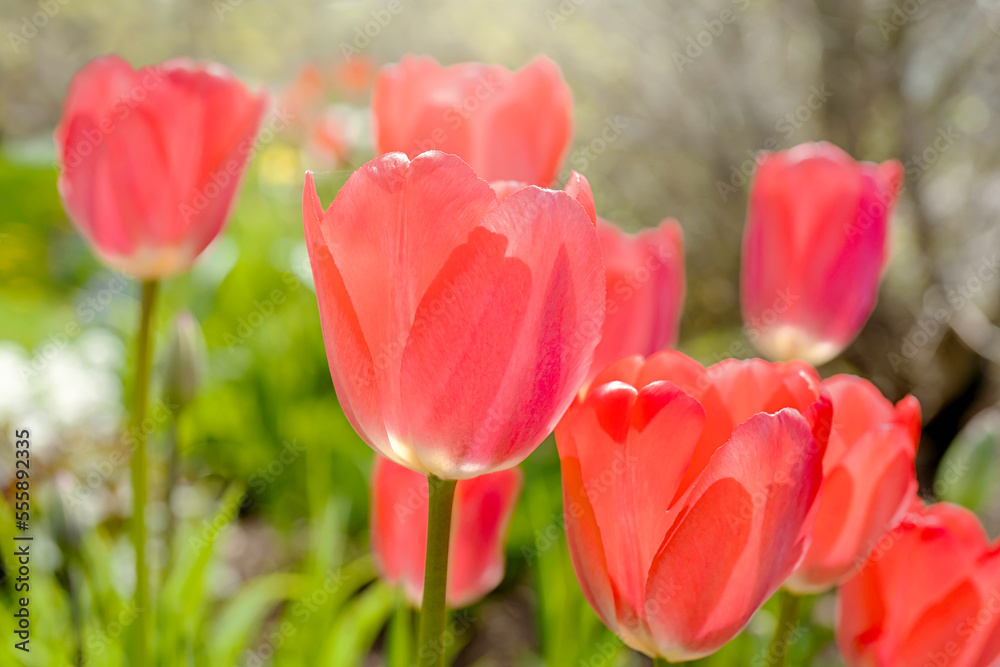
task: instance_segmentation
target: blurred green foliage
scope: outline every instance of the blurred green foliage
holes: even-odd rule
[[[946,453],[939,465],[933,491],[942,500],[954,502],[972,509],[978,514],[991,538],[996,538],[1000,533],[1000,414],[994,409],[979,414],[966,426]]]

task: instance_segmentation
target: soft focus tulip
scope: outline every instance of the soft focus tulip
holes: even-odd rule
[[[449,547],[447,587],[447,601],[450,608],[467,607],[492,591],[502,580],[504,571],[504,537],[520,493],[523,477],[519,468],[505,470],[459,481],[455,489]],[[401,584],[410,603],[418,607],[422,598],[427,534],[428,496],[427,477],[377,455],[373,469],[371,521],[372,552],[381,575],[389,581]]]
[[[869,381],[848,375],[837,375],[823,382],[833,402],[833,423],[823,463],[824,479],[820,504],[809,550],[799,569],[786,586],[797,593],[818,592],[838,584],[864,563],[881,536],[898,522],[909,507],[918,487],[914,462],[921,429],[920,406],[914,396],[907,396],[894,407]]]
[[[305,147],[309,155],[321,165],[333,169],[348,159],[353,149],[353,144],[348,127],[348,120],[344,112],[336,107],[330,107],[323,114],[316,117],[308,129],[308,135],[305,140]]]
[[[412,158],[425,151],[436,150],[457,155],[469,163],[479,176],[489,181],[513,180],[547,187],[554,179],[572,138],[572,95],[556,64],[541,55],[517,72],[499,66],[468,62],[444,68],[431,58],[406,56],[397,64],[383,67],[376,78],[372,103],[375,142],[378,152],[402,151]]]
[[[634,235],[627,234],[613,224],[599,218],[597,226],[606,273],[607,289],[606,312],[602,338],[595,352],[591,373],[592,377],[611,363],[623,357],[634,355],[647,356],[676,344],[685,291],[683,235],[680,225],[673,219],[664,220],[657,228],[642,230]]]
[[[345,95],[356,96],[366,93],[373,83],[376,70],[374,62],[368,57],[358,54],[337,63],[333,69],[333,82],[335,90]]]
[[[492,188],[458,157],[430,151],[410,161],[400,153],[383,155],[354,172],[325,213],[308,173],[302,202],[307,240],[331,374],[342,408],[361,437],[380,454],[410,468],[445,479],[461,479],[512,467],[525,458],[551,431],[587,375],[603,321],[605,284],[598,237],[587,211],[569,194],[530,186],[499,200]]]
[[[231,211],[266,103],[265,95],[253,93],[222,66],[179,59],[136,70],[115,55],[95,59],[74,76],[64,106],[63,117],[55,132],[61,169],[58,186],[65,207],[73,222],[104,262],[142,280],[160,278],[187,270],[223,227]]]
[[[291,81],[279,95],[279,106],[288,112],[291,120],[291,131],[300,130],[326,105],[326,98],[327,88],[321,68],[316,63],[310,62],[302,66],[293,77]]]
[[[848,667],[993,667],[1000,663],[1000,543],[991,543],[976,515],[957,505],[939,503],[925,507],[918,501],[902,523],[880,539],[867,564],[840,588],[837,615],[837,643]]]
[[[595,352],[589,380],[595,376],[609,364],[621,358],[637,354],[647,356],[675,344],[685,291],[683,233],[679,224],[673,219],[664,220],[657,228],[643,230],[634,235],[627,234],[615,225],[597,217],[590,186],[585,177],[572,170],[564,191],[575,198],[586,208],[597,229],[606,275],[607,299],[602,337]],[[501,199],[527,186],[517,181],[499,181],[491,184]]]
[[[727,360],[707,369],[677,351],[663,351],[647,359],[629,356],[604,370],[570,408],[555,430],[561,460],[567,537],[574,567],[585,595],[604,623],[636,650],[673,661],[688,660],[711,654],[739,633],[757,610],[796,568],[806,549],[822,478],[822,458],[830,427],[831,405],[814,371],[803,363],[771,364],[758,360]]]
[[[856,162],[842,150],[828,143],[803,144],[790,150],[764,155],[759,162],[750,192],[743,242],[741,293],[745,328],[752,342],[768,357],[778,360],[800,358],[816,365],[831,360],[855,338],[874,308],[882,274],[889,257],[889,221],[902,180],[902,166],[896,159],[877,164]]]

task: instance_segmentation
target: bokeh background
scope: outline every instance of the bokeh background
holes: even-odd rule
[[[1000,394],[1000,3],[995,0],[698,0],[513,0],[495,4],[457,0],[142,0],[4,0],[0,7],[0,478],[0,544],[11,544],[12,430],[31,429],[34,560],[32,653],[15,655],[7,638],[0,646],[0,664],[123,665],[121,642],[135,616],[129,605],[134,576],[125,525],[130,507],[123,422],[138,301],[137,286],[98,264],[62,212],[52,136],[69,79],[90,58],[114,51],[138,66],[180,56],[221,61],[249,82],[271,88],[280,132],[259,144],[229,229],[189,275],[167,281],[156,324],[159,369],[152,396],[153,505],[148,519],[154,536],[161,665],[404,665],[413,613],[398,608],[398,592],[376,580],[367,548],[368,478],[372,457],[339,410],[329,377],[302,233],[300,200],[303,170],[317,170],[325,202],[353,169],[372,157],[367,106],[371,69],[416,51],[448,63],[481,59],[517,68],[541,52],[560,64],[577,102],[575,140],[566,164],[590,179],[600,215],[632,230],[676,216],[686,233],[688,287],[679,347],[707,364],[731,356],[753,356],[739,314],[739,248],[748,184],[757,151],[823,139],[862,159],[904,161],[906,182],[893,222],[894,250],[875,313],[857,341],[822,373],[852,372],[869,378],[892,400],[913,392],[923,405],[925,426],[918,462],[923,494],[961,501],[979,512],[994,536],[1000,528]],[[551,439],[524,463],[527,482],[509,534],[506,578],[494,595],[454,617],[447,650],[459,665],[644,665],[598,622],[579,592],[563,538],[558,459]],[[170,400],[161,368],[174,317],[188,309],[203,327],[207,353],[198,392],[186,405]],[[839,665],[832,639],[833,597],[807,605],[809,632],[792,642],[792,664]],[[745,633],[705,665],[763,665],[763,651],[777,621],[772,602],[757,615]],[[0,636],[11,637],[9,561],[0,593]]]

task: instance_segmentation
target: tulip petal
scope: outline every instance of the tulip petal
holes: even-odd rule
[[[802,567],[789,583],[791,589],[802,592],[822,590],[840,581],[858,567],[876,546],[880,537],[894,526],[907,510],[909,501],[918,489],[909,437],[900,427],[881,427],[866,434],[836,466],[826,474],[812,542]]]
[[[448,461],[469,461],[475,454],[496,441],[486,428],[503,428],[505,421],[490,414],[494,398],[512,361],[518,341],[517,333],[525,318],[532,291],[532,277],[529,267],[520,259],[506,256],[507,238],[478,226],[469,236],[468,242],[456,248],[425,296],[419,308],[406,346],[400,380],[403,402],[410,427],[409,435],[417,442],[418,456],[422,464],[452,474]],[[439,455],[427,444],[442,448]],[[491,465],[492,459],[485,459],[483,465]],[[441,441],[433,443],[434,433]]]
[[[632,410],[632,422],[627,452],[632,509],[635,513],[642,572],[647,573],[672,519],[666,510],[671,504],[689,464],[705,425],[705,410],[700,404],[668,381],[649,383],[640,390]],[[669,432],[669,441],[665,444],[662,436]]]
[[[407,598],[413,606],[419,606],[422,597],[427,533],[428,496],[426,476],[376,455],[372,470],[371,523],[371,550],[378,570],[387,581],[402,583]]]
[[[926,506],[917,502],[900,524],[880,539],[877,547],[859,573],[841,586],[838,601],[838,643],[849,665],[897,666],[923,665],[934,652],[949,652],[948,664],[974,665],[982,651],[990,649],[992,627],[982,615],[985,604],[1000,604],[1000,598],[993,594],[1000,579],[1000,562],[977,517],[967,509],[945,503]],[[991,612],[989,622],[994,620],[995,613]]]
[[[847,452],[850,445],[859,441],[866,433],[879,425],[894,421],[895,417],[892,405],[875,386],[866,380],[850,375],[842,374],[833,376],[823,382],[835,405],[833,430],[836,435],[831,439],[829,452],[826,462],[828,467],[835,466]]]
[[[794,407],[804,414],[815,401],[819,379],[814,370],[802,364],[771,364],[759,359],[740,360],[727,358],[711,367],[708,372],[729,410],[733,424],[741,423],[753,415],[762,412],[772,413],[785,407]]]
[[[699,401],[706,414],[705,425],[686,472],[677,490],[679,498],[704,469],[715,452],[731,436],[734,425],[729,411],[706,369],[694,360],[679,352],[667,350],[651,356],[639,375],[636,386],[641,386],[657,380],[667,380]]]
[[[639,382],[638,378],[647,362],[639,355],[633,355],[616,360],[598,373],[587,387],[595,388],[610,382],[619,381],[640,388],[645,384]]]
[[[1000,658],[1000,544],[994,544],[981,560],[980,567],[974,575],[980,595],[981,601],[972,629],[975,631],[969,641],[973,646],[974,654],[979,658],[973,664],[977,667],[993,667]]]
[[[822,454],[805,419],[792,409],[784,409],[773,415],[758,414],[736,427],[730,440],[715,453],[705,470],[679,502],[675,521],[654,560],[646,589],[647,603],[667,594],[669,601],[658,614],[649,614],[649,624],[664,657],[675,660],[699,658],[718,649],[744,627],[754,612],[783,582],[802,558],[806,544],[800,533],[811,522],[813,503],[820,487]]]
[[[617,612],[620,606],[608,572],[601,533],[583,482],[579,458],[571,453],[564,453],[564,448],[574,449],[573,435],[557,436],[560,448],[564,510],[567,517],[566,530],[570,556],[584,596],[607,627],[618,633]]]
[[[913,452],[915,454],[920,442],[922,430],[922,426],[921,407],[919,402],[913,395],[908,395],[899,401],[895,407],[895,422],[905,428],[909,434]]]
[[[949,592],[945,597],[925,609],[891,659],[893,665],[921,667],[942,660],[951,667],[970,667],[975,664],[973,656],[966,649],[965,642],[960,643],[965,634],[959,635],[959,628],[966,627],[969,635],[973,635],[975,619],[980,610],[982,602],[975,585],[969,581],[963,581]],[[943,649],[954,647],[951,656]]]
[[[509,178],[544,186],[551,185],[572,138],[572,96],[556,63],[543,56],[539,56],[513,75],[506,91],[488,93],[491,104],[485,105],[484,118],[478,129],[479,149],[476,161],[482,166],[476,168],[489,180]],[[503,156],[501,162],[493,156]]]
[[[442,68],[433,58],[407,55],[396,65],[384,66],[379,72],[374,85],[372,100],[373,129],[377,151],[381,154],[397,151],[407,154],[411,159],[426,151],[437,150],[462,157],[465,161],[471,161],[473,126],[463,103],[468,99],[479,101],[471,92],[479,80],[489,80],[489,70],[481,66],[458,69]],[[487,180],[519,180],[514,174]]]
[[[449,554],[448,591],[448,604],[452,609],[468,606],[492,591],[502,581],[504,572],[504,542],[505,534],[523,484],[523,475],[518,467],[460,481],[456,488],[451,544]]]
[[[579,202],[583,207],[592,223],[597,227],[597,220],[596,207],[594,202],[593,193],[588,181],[583,175],[575,171],[571,171],[570,178],[562,190]]]
[[[385,452],[387,456],[415,468],[421,467],[409,442],[407,421],[401,406],[399,374],[404,349],[421,300],[454,249],[462,244],[483,216],[497,205],[494,192],[457,157],[429,152],[410,161],[400,154],[389,154],[368,163],[352,175],[323,216],[321,227],[326,245],[339,271],[371,356],[391,451]]]
[[[314,278],[321,323],[330,371],[340,404],[349,421],[362,438],[378,451],[391,458],[393,454],[382,419],[382,412],[372,357],[340,272],[325,244],[322,234],[323,211],[311,173],[307,172],[303,192],[303,214],[306,244]]]
[[[903,526],[895,536],[893,547],[879,555],[879,567],[887,608],[895,620],[892,625],[899,641],[914,627],[927,601],[942,598],[965,578],[979,557],[988,547],[988,538],[977,517],[966,509],[944,503],[935,503],[932,511],[910,516],[912,527]],[[920,558],[913,558],[914,550],[921,554]],[[920,587],[912,586],[914,581],[922,582]]]
[[[597,225],[607,276],[607,313],[601,342],[595,352],[593,375],[615,360],[632,354],[651,355],[676,343],[679,322],[685,291],[683,237],[679,224],[673,220],[664,220],[658,228],[642,230],[637,235],[630,235],[601,219]]]
[[[643,607],[646,573],[672,518],[667,509],[704,425],[704,412],[697,402],[668,382],[654,382],[637,391],[626,383],[614,382],[595,388],[571,418],[561,422],[557,435],[564,472],[564,493],[574,521],[571,543],[581,580],[587,580],[588,598],[601,615],[613,619],[617,631],[627,634],[632,645],[648,643],[643,615],[634,611]],[[600,549],[599,566],[595,564],[595,549]],[[664,443],[663,434],[669,430],[670,438]]]
[[[886,610],[882,595],[882,588],[878,568],[866,563],[856,575],[846,581],[838,590],[837,603],[837,630],[836,634],[838,649],[848,665],[878,666],[878,653],[886,616]]]
[[[470,164],[480,176],[491,182],[509,180],[547,187],[554,179],[572,136],[572,96],[557,66],[545,57],[538,57],[516,73],[501,67],[469,62],[443,68],[431,58],[406,56],[398,64],[382,67],[375,82],[372,101],[373,125],[378,152],[403,151],[412,158],[427,150],[439,150],[457,155]]]
[[[441,477],[462,478],[519,462],[551,431],[585,377],[603,318],[604,280],[596,234],[580,206],[564,193],[529,187],[508,196],[442,267],[417,310],[415,321],[428,324],[414,328],[406,345],[401,372],[401,396],[409,422],[409,437],[421,462]]]

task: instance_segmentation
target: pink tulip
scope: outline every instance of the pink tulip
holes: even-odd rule
[[[613,361],[636,354],[645,356],[675,345],[685,290],[683,243],[683,233],[679,224],[673,219],[664,220],[656,229],[645,229],[634,235],[627,234],[611,223],[597,217],[589,184],[584,176],[573,170],[564,189],[586,208],[597,229],[606,275],[607,295],[604,326],[588,379],[592,378]],[[528,185],[515,181],[499,181],[491,184],[501,200]]]
[[[766,355],[779,361],[800,358],[816,365],[831,360],[855,338],[874,308],[881,277],[889,257],[889,221],[902,181],[902,166],[894,159],[878,165],[855,162],[848,154],[828,143],[804,144],[787,151],[765,155],[759,163],[751,189],[743,245],[741,293],[744,322],[751,341]]]
[[[511,467],[523,460],[551,431],[587,375],[603,321],[605,283],[597,234],[585,208],[570,194],[530,186],[501,200],[459,157],[431,151],[410,160],[398,152],[377,157],[354,173],[325,213],[308,173],[303,198],[305,229],[332,378],[343,409],[360,436],[380,454],[414,470],[446,479],[468,478]]]
[[[918,487],[914,462],[921,429],[920,405],[914,397],[908,396],[894,406],[868,381],[849,375],[837,375],[823,382],[833,401],[833,424],[824,460],[824,478],[819,509],[810,547],[802,564],[787,584],[788,588],[799,593],[824,591],[846,579],[863,563],[885,532],[893,528],[910,506]]]
[[[602,338],[595,352],[591,378],[611,363],[623,357],[637,354],[647,356],[676,344],[685,290],[683,236],[680,225],[674,220],[666,219],[656,228],[643,230],[634,235],[627,234],[611,223],[599,219],[597,227],[606,271],[607,289],[606,315]]]
[[[376,149],[381,153],[400,150],[412,158],[425,151],[436,150],[457,155],[470,164],[479,176],[489,181],[513,180],[543,186],[551,185],[572,139],[572,95],[557,66],[548,58],[540,56],[515,73],[498,66],[470,62],[444,68],[430,57],[405,56],[399,64],[382,67],[376,79],[372,103]]]
[[[758,360],[727,360],[707,369],[677,351],[663,351],[649,358],[625,357],[602,371],[569,409],[555,431],[562,466],[566,532],[573,564],[585,596],[605,624],[636,650],[673,661],[696,659],[714,652],[740,632],[754,613],[795,569],[806,551],[822,477],[822,461],[832,410],[815,371],[802,363],[771,364]]]
[[[448,562],[447,599],[449,608],[458,608],[473,604],[494,589],[502,581],[504,570],[504,536],[521,490],[523,476],[519,468],[505,470],[459,481],[455,491]],[[422,599],[427,534],[428,480],[425,476],[378,456],[373,467],[371,497],[371,531],[372,549],[380,574],[391,583],[401,583],[408,600],[417,607]]]
[[[63,117],[55,133],[61,167],[58,188],[71,220],[103,261],[140,279],[155,279],[185,271],[221,231],[232,209],[266,104],[266,95],[253,93],[222,66],[179,59],[136,70],[115,55],[95,59],[74,76],[65,102]]]
[[[1000,543],[990,541],[977,517],[967,509],[946,503],[937,503],[926,507],[918,500],[897,528],[884,535],[860,572],[840,588],[837,608],[837,644],[848,667],[993,667],[1000,663]]]

